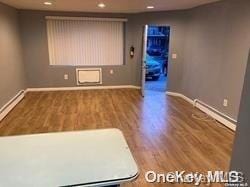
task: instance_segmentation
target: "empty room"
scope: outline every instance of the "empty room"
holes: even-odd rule
[[[153,186],[248,186],[250,178],[250,114],[250,0],[159,0],[155,1],[141,0],[0,0],[0,187],[9,187],[124,186],[138,187]]]

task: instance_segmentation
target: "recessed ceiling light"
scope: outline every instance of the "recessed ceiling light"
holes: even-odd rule
[[[153,6],[147,6],[147,9],[153,9],[155,7]]]
[[[107,6],[103,3],[99,3],[98,6],[99,8],[103,8]]]
[[[45,4],[43,5],[52,5],[52,2],[47,1],[43,3]]]

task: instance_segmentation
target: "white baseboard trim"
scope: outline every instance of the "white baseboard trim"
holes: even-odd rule
[[[232,122],[221,115],[217,113],[212,110],[211,110],[205,106],[199,103],[196,103],[195,106],[196,107],[202,111],[218,121],[230,129],[234,131],[236,130],[236,125]]]
[[[205,113],[209,115],[221,123],[228,128],[234,131],[236,130],[236,125],[237,121],[234,119],[233,119],[221,112],[220,112],[212,107],[208,105],[203,102],[196,99],[194,100],[191,99],[182,94],[174,92],[166,92],[167,95],[172,96],[180,97],[182,98],[191,104]]]
[[[25,95],[25,91],[24,90],[20,90],[22,91],[18,92],[18,94],[16,95],[8,102],[0,109],[0,121],[2,121],[9,112],[23,99]]]
[[[111,89],[140,89],[140,87],[139,86],[127,85],[120,85],[116,86],[86,86],[70,87],[59,87],[43,88],[28,88],[27,87],[26,92],[32,92],[49,91],[62,91],[79,90],[88,90]]]
[[[171,96],[180,97],[188,102],[193,105],[194,103],[195,102],[191,99],[182,94],[174,92],[166,92],[167,95]]]

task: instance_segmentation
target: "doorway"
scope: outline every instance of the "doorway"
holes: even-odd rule
[[[148,90],[161,92],[165,92],[167,88],[168,63],[169,45],[170,31],[170,27],[168,26],[149,26],[148,25],[146,35],[147,33],[147,37],[145,45],[146,45],[146,53],[145,64],[146,68],[145,77],[145,90]]]

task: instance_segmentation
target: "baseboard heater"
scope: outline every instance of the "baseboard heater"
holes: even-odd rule
[[[236,128],[237,120],[234,119],[226,115],[214,108],[201,101],[197,99],[195,99],[193,103],[194,106],[198,108],[202,111],[209,115],[232,130],[234,130],[235,132]]]
[[[102,84],[102,69],[100,68],[77,68],[76,71],[77,85],[98,85]]]
[[[8,102],[0,109],[0,121],[16,106],[23,98],[25,94],[25,92],[26,91],[22,90],[21,91],[16,94],[18,95],[16,95]]]

